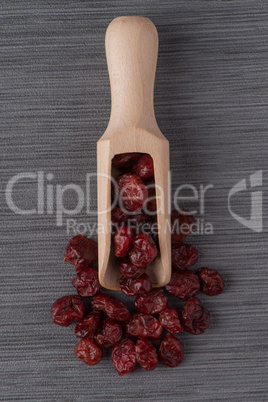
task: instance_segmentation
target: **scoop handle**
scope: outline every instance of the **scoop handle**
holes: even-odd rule
[[[154,85],[158,48],[158,36],[156,28],[150,19],[144,17],[134,16],[116,17],[107,28],[105,40],[106,55],[110,80],[111,92],[111,113],[110,122],[122,128],[133,126],[137,126],[149,130],[153,130],[153,126],[158,127],[155,120],[153,101],[154,91]]]

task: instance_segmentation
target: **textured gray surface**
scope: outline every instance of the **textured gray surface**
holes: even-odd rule
[[[1,245],[0,400],[85,401],[121,400],[176,401],[267,401],[267,165],[268,143],[267,133],[268,81],[268,6],[266,1],[131,1],[24,1],[1,0],[1,162]],[[170,142],[173,191],[179,184],[190,183],[196,186],[213,184],[205,203],[205,220],[213,224],[214,235],[194,235],[189,240],[199,248],[201,256],[198,266],[206,265],[217,268],[226,280],[226,291],[216,298],[200,297],[212,313],[211,326],[203,336],[182,335],[181,339],[185,345],[185,362],[177,368],[169,369],[159,366],[152,374],[139,369],[131,376],[119,378],[107,356],[96,368],[89,368],[74,357],[73,348],[76,342],[72,327],[66,329],[52,325],[49,313],[50,306],[55,299],[71,292],[72,267],[61,262],[64,249],[71,234],[67,234],[65,216],[63,227],[57,227],[55,214],[20,216],[11,212],[7,206],[4,193],[8,180],[16,173],[43,171],[54,175],[53,184],[75,183],[85,188],[85,174],[96,170],[96,142],[105,129],[109,117],[110,99],[104,48],[105,29],[114,16],[138,14],[148,16],[157,26],[160,44],[155,93],[156,116],[160,127]],[[233,185],[258,170],[263,170],[264,231],[258,234],[243,226],[230,215],[227,204],[228,192]],[[33,208],[36,202],[36,185],[28,179],[16,186],[12,196],[21,208]],[[234,200],[233,209],[243,217],[250,214],[250,192],[245,192]],[[88,216],[84,208],[76,218],[78,222],[95,222],[97,218]],[[65,206],[73,206],[70,193]],[[96,206],[96,196],[93,190],[91,203]],[[197,203],[185,203],[186,208],[196,207]]]

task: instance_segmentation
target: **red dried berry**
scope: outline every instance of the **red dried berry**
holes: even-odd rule
[[[178,271],[172,273],[170,282],[165,286],[167,291],[173,295],[185,301],[189,298],[197,294],[200,289],[200,282],[198,276],[192,272],[187,270],[185,271]]]
[[[132,167],[133,163],[139,159],[141,155],[140,153],[124,153],[122,154],[118,154],[114,156],[112,160],[112,164],[118,169],[122,171],[130,171]]]
[[[133,229],[130,228],[126,226],[119,227],[114,237],[115,255],[115,256],[119,257],[123,257],[127,255],[131,248],[132,248],[134,239],[133,234]]]
[[[171,214],[172,232],[172,239],[174,243],[179,243],[181,242],[191,233],[193,225],[195,221],[194,217],[186,210],[173,210]]]
[[[148,197],[148,191],[145,185],[139,176],[127,173],[127,174],[122,175],[117,178],[117,183],[119,191],[119,197],[120,205],[124,206],[126,210],[133,212],[138,212],[142,209],[144,204]]]
[[[158,353],[159,361],[163,364],[169,367],[175,367],[179,365],[183,360],[184,350],[183,344],[174,336],[172,334],[168,333],[163,341],[161,342],[160,347]]]
[[[149,338],[156,339],[160,339],[162,332],[163,328],[159,321],[155,317],[151,315],[140,313],[134,313],[132,316],[130,321],[126,324],[125,329],[127,335],[133,337]]]
[[[184,329],[180,319],[181,314],[175,309],[173,308],[167,308],[167,309],[161,312],[159,316],[159,321],[165,329],[167,329],[170,333],[175,334],[183,333]]]
[[[86,260],[82,260],[75,266],[76,272],[77,272],[81,271],[87,268],[91,268],[91,264],[89,264]]]
[[[135,347],[134,343],[129,339],[122,339],[118,344],[113,347],[111,356],[115,368],[120,376],[123,376],[132,372],[136,370],[137,366],[137,363]]]
[[[138,339],[135,347],[136,351],[136,355],[137,361],[145,370],[149,371],[155,369],[155,368],[158,364],[158,358],[156,349],[149,340],[145,339]]]
[[[126,306],[119,300],[114,297],[110,296],[106,304],[105,310],[108,316],[111,318],[121,322],[128,322],[130,318],[130,314]]]
[[[98,273],[95,269],[91,268],[87,268],[83,270],[78,272],[77,273],[72,280],[72,284],[76,289],[80,296],[85,297],[93,296],[101,291],[101,286],[98,279]]]
[[[129,278],[121,277],[120,279],[120,283],[121,291],[127,295],[128,296],[132,296],[143,295],[148,293],[151,291],[152,287],[151,281],[148,275],[144,274],[137,278]]]
[[[154,176],[154,167],[153,160],[151,156],[147,154],[144,154],[134,163],[132,168],[132,172],[139,176],[144,180],[148,180],[153,178]]]
[[[85,363],[91,366],[96,365],[101,359],[103,355],[103,351],[102,350],[91,338],[85,338],[87,339],[82,338],[76,345],[74,349],[76,356],[80,359]]]
[[[92,309],[95,310],[104,311],[106,308],[106,304],[110,297],[109,295],[102,293],[103,294],[99,294],[94,297],[91,302]]]
[[[197,263],[198,257],[198,250],[193,246],[189,244],[187,244],[181,243],[181,244],[174,246],[173,244],[171,252],[172,260],[172,265],[173,269],[182,270],[184,270],[188,268]]]
[[[121,275],[122,275],[126,278],[137,278],[143,274],[144,274],[146,270],[146,266],[144,267],[137,267],[130,263],[131,262],[127,259],[123,259],[120,263],[119,267]]]
[[[84,319],[78,321],[75,327],[75,335],[80,338],[86,338],[91,337],[94,335],[98,328],[100,321],[101,317],[101,313],[98,311],[92,311],[91,313],[84,317]]]
[[[102,323],[100,330],[97,332],[94,338],[97,344],[102,347],[106,348],[110,348],[110,347],[115,345],[121,340],[122,336],[122,329],[121,325],[110,318],[106,318]]]
[[[144,296],[143,295],[136,297],[135,302],[135,308],[139,311],[145,314],[157,314],[166,309],[168,301],[166,296],[163,293],[163,289],[153,289],[151,292]]]
[[[82,319],[85,313],[85,306],[83,301],[80,296],[74,295],[69,296],[65,296],[56,300],[53,304],[51,308],[51,314],[53,322],[58,325],[66,327],[70,325],[73,322]]]
[[[116,206],[111,210],[111,221],[114,223],[125,223],[128,219],[129,215],[123,210],[120,207]]]
[[[130,262],[134,265],[138,267],[143,267],[147,265],[155,259],[158,253],[157,248],[152,238],[149,234],[145,233],[140,233],[134,238],[133,249],[130,251],[129,256]]]
[[[73,265],[84,264],[88,263],[90,265],[98,261],[98,248],[97,243],[81,235],[76,235],[78,236],[73,237],[68,244],[66,249],[64,258],[64,262],[69,262],[73,264]]]
[[[182,322],[185,329],[188,332],[196,335],[201,334],[205,331],[209,324],[210,320],[210,316],[209,312],[206,307],[204,307],[199,299],[195,297],[191,297],[185,304],[183,309],[182,316]]]
[[[217,295],[222,293],[224,287],[224,283],[222,278],[220,274],[216,271],[208,268],[203,267],[199,269],[198,268],[197,274],[200,280],[201,287],[201,291],[207,295],[212,296]]]

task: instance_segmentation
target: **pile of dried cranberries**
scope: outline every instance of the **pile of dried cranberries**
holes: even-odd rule
[[[120,283],[121,289],[127,296],[135,296],[134,304],[135,310],[132,314],[121,301],[114,297],[102,292],[97,270],[97,243],[81,235],[76,236],[68,243],[64,261],[71,263],[77,268],[71,284],[76,288],[78,295],[65,296],[55,301],[51,308],[51,315],[54,323],[66,327],[76,321],[74,333],[80,340],[75,347],[75,355],[91,367],[102,359],[104,348],[112,348],[111,357],[116,370],[122,376],[135,370],[139,364],[146,370],[152,370],[160,363],[170,367],[176,367],[183,361],[184,346],[174,335],[186,332],[197,335],[203,333],[209,325],[210,313],[195,295],[200,291],[210,296],[220,294],[223,290],[223,280],[218,272],[205,267],[199,268],[195,274],[188,269],[198,261],[198,250],[193,246],[183,242],[190,232],[195,219],[186,211],[172,211],[171,218],[172,230],[171,234],[172,250],[172,274],[170,282],[163,288],[153,288],[150,279],[146,272],[147,266],[159,255],[158,237],[154,227],[156,223],[156,208],[153,161],[148,154],[129,153],[115,156],[112,162],[115,167],[122,172],[117,178],[117,185],[112,193],[113,201],[116,197],[116,205],[112,211],[112,220],[115,230],[113,237],[114,249],[121,275]],[[174,308],[168,308],[168,299],[165,291],[185,302],[182,312]]]

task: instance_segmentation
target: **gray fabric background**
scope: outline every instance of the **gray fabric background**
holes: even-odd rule
[[[123,1],[49,0],[24,1],[1,0],[1,217],[0,372],[0,400],[67,401],[141,400],[154,401],[267,401],[267,167],[268,145],[267,131],[268,83],[268,3],[264,1]],[[181,366],[171,369],[160,366],[150,374],[140,368],[130,376],[119,378],[107,356],[93,369],[76,359],[73,350],[76,341],[72,327],[62,328],[52,324],[49,311],[55,298],[74,292],[70,282],[74,271],[73,267],[63,263],[63,252],[71,235],[66,232],[66,216],[62,227],[56,226],[56,216],[47,214],[17,215],[10,211],[5,200],[5,188],[10,178],[17,173],[41,171],[54,174],[53,185],[75,183],[85,188],[86,173],[96,172],[96,142],[104,131],[109,118],[110,92],[104,46],[105,29],[114,16],[135,14],[150,17],[159,31],[159,55],[155,87],[155,109],[159,126],[170,142],[173,193],[179,184],[191,183],[196,186],[212,184],[205,203],[205,220],[213,224],[214,235],[193,235],[188,240],[199,248],[200,256],[198,267],[206,265],[220,270],[226,284],[225,293],[214,298],[199,296],[211,312],[211,324],[205,334],[198,336],[183,334],[180,338],[185,346],[185,360]],[[230,188],[241,180],[258,170],[263,170],[263,189],[264,232],[256,233],[238,223],[228,212],[227,198]],[[38,188],[33,180],[24,180],[15,187],[12,198],[22,208],[35,208]],[[233,210],[245,217],[250,216],[250,192],[246,191],[233,199]],[[78,223],[95,223],[96,217],[87,215],[84,208],[75,218]],[[76,202],[70,192],[65,199],[65,206],[71,208]],[[95,184],[93,182],[92,207],[96,206]],[[185,207],[196,208],[198,203],[185,202]],[[182,304],[171,299],[171,304],[180,308]]]

